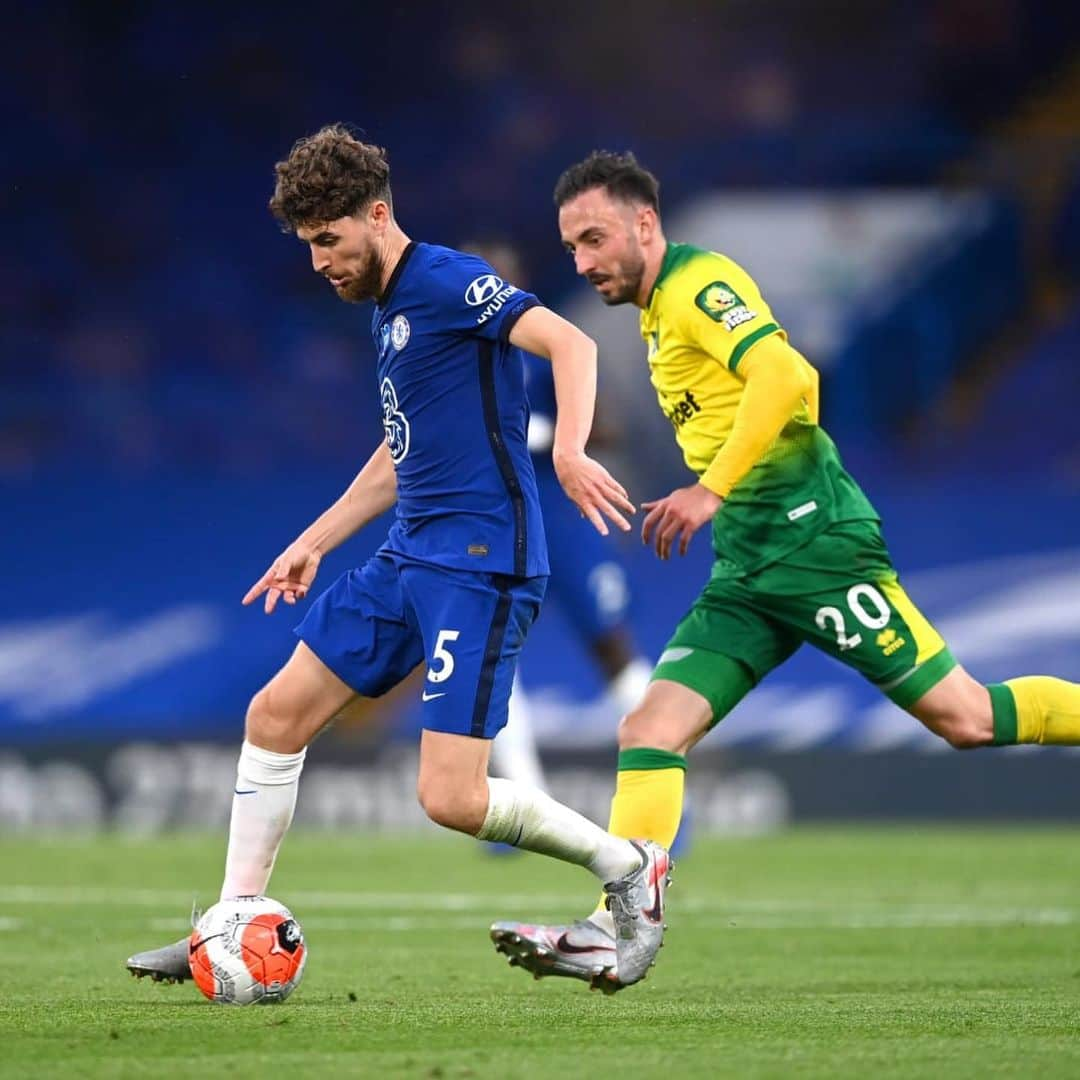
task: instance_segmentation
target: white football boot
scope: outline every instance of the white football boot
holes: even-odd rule
[[[665,890],[670,883],[673,863],[666,849],[652,841],[630,841],[642,857],[641,867],[617,881],[605,884],[606,904],[614,920],[618,980],[621,986],[628,986],[644,978],[663,942]]]
[[[587,920],[581,920],[569,925],[542,925],[512,922],[498,922],[492,925],[490,935],[498,952],[508,957],[510,965],[521,967],[538,979],[548,976],[575,977],[589,983],[590,988],[613,993],[622,987],[615,974],[616,956],[616,943],[614,938],[602,928]]]

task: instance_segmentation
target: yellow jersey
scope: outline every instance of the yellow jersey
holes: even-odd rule
[[[647,346],[650,379],[688,467],[699,476],[707,469],[731,432],[745,385],[739,371],[740,361],[757,342],[774,334],[787,338],[751,276],[727,256],[689,245],[669,243],[656,281],[641,317],[641,332]],[[753,572],[801,546],[834,521],[878,520],[874,507],[842,467],[835,445],[818,424],[817,373],[802,356],[815,390],[805,396],[770,448],[729,494],[713,521],[713,543],[718,559],[717,572],[738,576]]]

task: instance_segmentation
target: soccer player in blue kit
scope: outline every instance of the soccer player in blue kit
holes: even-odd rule
[[[248,604],[263,596],[266,614],[306,597],[323,556],[396,503],[396,518],[383,545],[363,567],[347,572],[317,598],[296,631],[300,640],[287,664],[250,701],[231,814],[222,899],[264,894],[281,843],[292,818],[307,745],[332,718],[358,696],[380,696],[425,662],[418,798],[432,821],[483,840],[506,843],[584,866],[603,882],[618,932],[610,964],[598,963],[592,986],[609,991],[642,979],[661,945],[669,856],[660,845],[617,838],[540,791],[487,775],[490,741],[505,723],[516,659],[544,595],[549,567],[534,473],[526,445],[527,410],[521,349],[548,358],[553,366],[558,406],[552,459],[565,493],[602,534],[605,517],[627,530],[621,511],[634,512],[624,488],[584,452],[595,403],[596,353],[593,341],[472,255],[410,240],[395,220],[385,151],[359,141],[341,124],[297,141],[286,160],[278,163],[271,212],[310,249],[313,268],[348,302],[376,301],[372,321],[385,439],[341,497],[284,550],[243,599]],[[178,981],[188,978],[187,939],[130,957],[131,973]]]

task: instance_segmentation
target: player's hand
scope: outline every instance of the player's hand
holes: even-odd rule
[[[601,535],[607,536],[609,531],[604,516],[626,533],[631,527],[617,507],[631,514],[637,511],[629,499],[626,491],[601,464],[582,452],[568,454],[556,450],[553,454],[553,462],[558,479],[566,494]]]
[[[667,560],[670,556],[673,543],[679,537],[679,554],[685,556],[691,538],[698,529],[712,518],[722,505],[724,499],[698,483],[688,487],[677,489],[665,498],[643,503],[643,508],[648,512],[642,524],[642,542],[649,545],[655,532],[655,548],[659,559]]]
[[[242,603],[247,606],[265,592],[264,611],[268,614],[272,613],[280,597],[290,606],[305,597],[316,574],[321,560],[321,554],[307,543],[297,540],[288,547],[273,563],[263,576],[255,583],[244,597]]]

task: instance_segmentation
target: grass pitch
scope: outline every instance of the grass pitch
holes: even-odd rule
[[[926,828],[798,830],[765,838],[702,841],[678,863],[670,899],[668,944],[647,981],[608,999],[564,978],[535,982],[496,955],[485,934],[490,920],[506,917],[565,919],[586,912],[595,892],[588,874],[532,856],[491,857],[467,840],[439,834],[402,838],[290,834],[271,890],[303,923],[311,952],[304,984],[285,1005],[228,1009],[206,1003],[190,983],[172,987],[131,979],[122,966],[127,954],[180,937],[195,892],[208,904],[215,896],[223,850],[221,835],[146,839],[0,839],[0,1076],[170,1077],[561,1077],[893,1077],[1080,1076],[1080,838],[1075,830]]]

